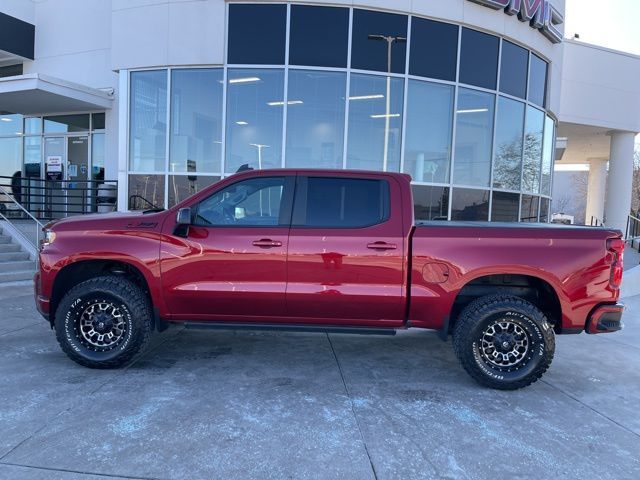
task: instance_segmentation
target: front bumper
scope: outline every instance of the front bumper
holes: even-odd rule
[[[50,303],[50,299],[46,298],[41,295],[41,285],[40,272],[36,272],[34,276],[34,295],[36,307],[39,313],[43,316],[45,320],[49,321]]]
[[[620,303],[613,305],[603,305],[596,308],[592,313],[586,324],[585,330],[590,334],[610,333],[618,331],[623,328],[622,315],[625,309],[625,305]]]

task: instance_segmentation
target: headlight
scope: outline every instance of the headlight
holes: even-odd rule
[[[47,229],[44,233],[44,237],[41,243],[42,248],[51,244],[55,241],[56,235],[53,231]]]

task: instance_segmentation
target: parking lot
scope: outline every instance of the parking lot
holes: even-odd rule
[[[638,479],[640,467],[640,296],[630,299],[624,332],[607,336],[569,336],[559,338],[554,364],[542,381],[518,392],[491,391],[477,386],[459,366],[449,343],[443,343],[433,332],[407,331],[394,337],[187,330],[176,328],[155,337],[150,351],[129,368],[117,371],[94,371],[73,364],[59,349],[53,333],[35,311],[28,287],[0,289],[0,478],[50,479],[92,478],[215,479],[422,479],[569,478]]]

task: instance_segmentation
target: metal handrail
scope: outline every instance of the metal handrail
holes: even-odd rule
[[[41,229],[45,225],[41,223],[41,222],[26,209],[13,197],[13,195],[6,191],[4,187],[0,185],[0,189],[4,195],[8,198],[34,221],[38,224]]]
[[[638,239],[638,250],[640,253],[640,218],[636,217],[632,215],[629,215],[627,221],[625,236],[625,240],[630,242],[631,248],[634,248],[634,242]]]
[[[143,201],[145,203],[152,209],[159,209],[162,207],[159,207],[144,197],[140,195],[131,195],[129,198],[129,208],[132,210],[136,209],[131,207],[134,205],[135,207],[133,200],[135,199],[139,199]]]

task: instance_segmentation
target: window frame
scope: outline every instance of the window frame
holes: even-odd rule
[[[386,178],[353,177],[338,175],[334,176],[330,175],[298,175],[296,183],[295,195],[291,220],[291,229],[306,229],[315,230],[319,229],[342,230],[359,230],[387,224],[392,218],[391,213],[391,206],[392,198],[390,181]],[[358,180],[377,181],[383,183],[386,187],[386,205],[384,205],[384,214],[383,218],[376,222],[370,224],[355,226],[347,226],[339,225],[335,226],[327,225],[315,226],[306,224],[306,210],[308,198],[308,182],[309,178],[331,180]]]
[[[208,195],[189,206],[192,209],[190,226],[202,228],[224,229],[225,228],[239,228],[243,229],[252,228],[270,229],[275,228],[284,228],[289,229],[291,226],[295,185],[295,175],[288,175],[283,172],[282,174],[252,176],[248,178],[239,179],[238,181],[224,185],[212,192]],[[203,225],[195,222],[198,210],[202,203],[214,196],[229,188],[244,182],[268,179],[283,179],[283,193],[281,199],[280,211],[278,224],[274,225],[236,225],[232,224],[226,225]]]

